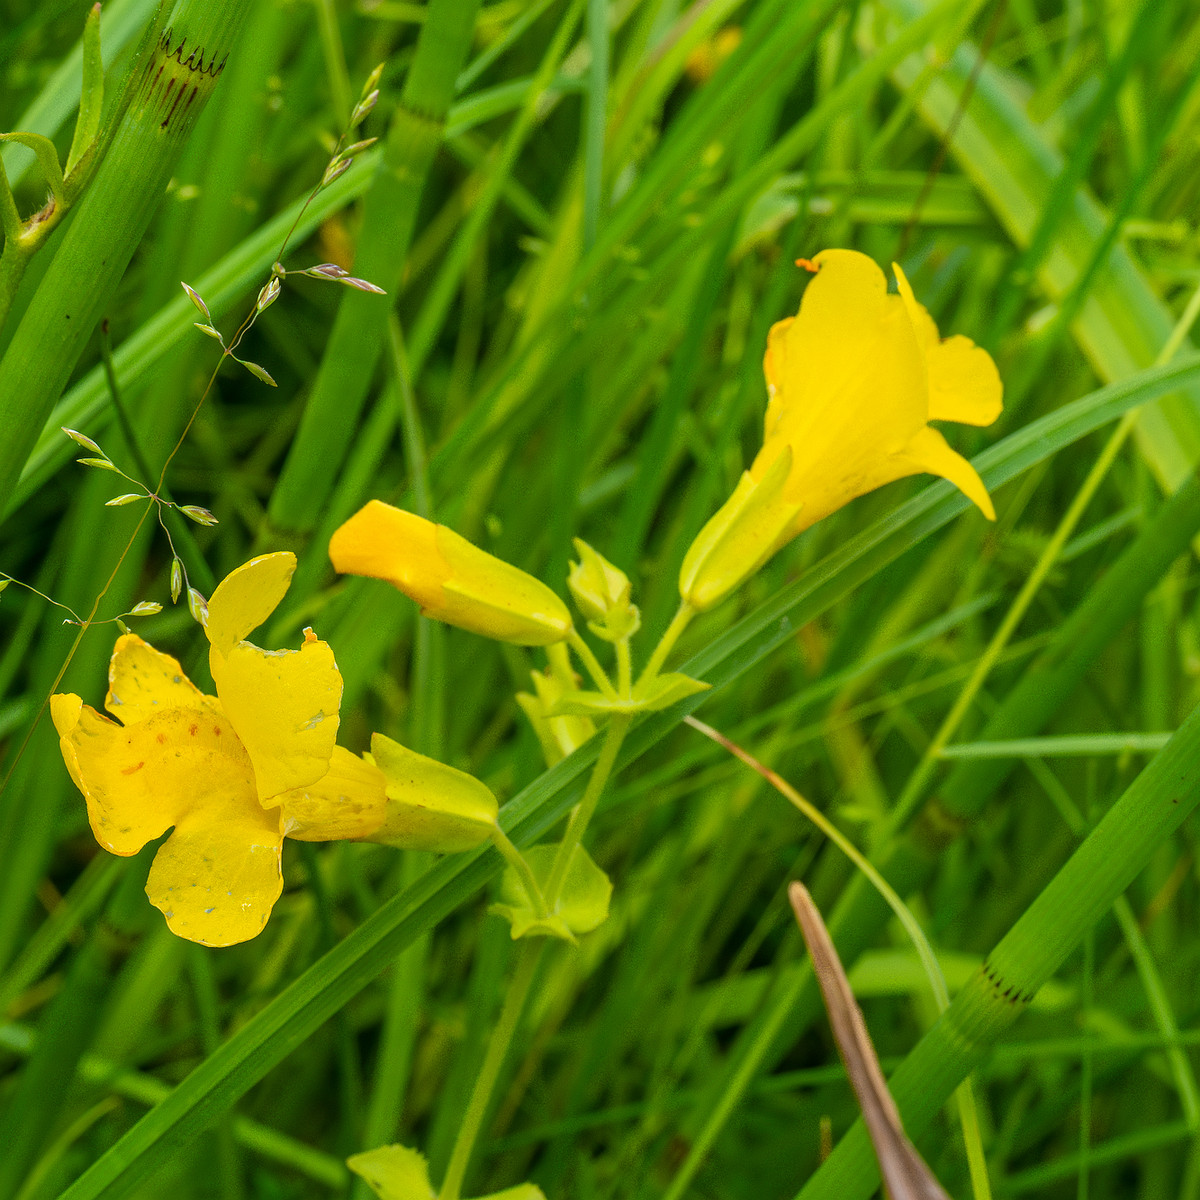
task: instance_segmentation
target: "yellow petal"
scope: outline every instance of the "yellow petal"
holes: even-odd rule
[[[929,418],[982,426],[990,425],[1001,414],[1003,389],[996,366],[990,355],[961,334],[941,341],[936,324],[926,309],[917,300],[900,266],[893,264],[899,290],[907,309],[919,343],[926,357],[929,392]]]
[[[126,634],[117,639],[109,668],[109,690],[105,700],[105,708],[126,726],[145,719],[160,709],[171,707],[202,708],[210,703],[187,677],[176,659],[155,649],[136,635]]]
[[[810,506],[805,482],[836,465],[843,475],[859,475],[871,459],[895,453],[904,447],[928,419],[928,392],[924,359],[902,298],[887,293],[886,277],[868,256],[849,250],[827,250],[816,256],[817,274],[806,288],[798,317],[772,329],[763,363],[771,396],[765,424],[763,452],[750,471],[757,480],[786,444],[792,447],[794,484],[788,497]]]
[[[930,388],[930,418],[953,421],[979,426],[989,425],[998,418],[1002,410],[1003,387],[995,363],[987,352],[962,335],[957,335],[938,343],[927,352]]]
[[[226,807],[232,803],[257,807],[251,763],[227,719],[210,709],[165,708],[124,729],[69,694],[52,699],[52,714],[70,774],[84,795],[93,832],[98,842],[112,853],[130,856],[189,814],[201,813],[210,806]]]
[[[335,531],[330,541],[329,553],[332,564],[338,573],[360,575],[381,579],[393,584],[425,609],[436,608],[441,604],[441,587],[450,572],[437,546],[437,526],[425,519],[377,500],[372,500]]]
[[[223,658],[214,645],[210,654],[210,666],[221,705],[250,756],[261,804],[274,804],[281,793],[315,784],[328,770],[338,730],[342,680],[329,645],[309,635],[301,650],[267,651],[244,641],[232,646]]]
[[[295,840],[316,841],[363,838],[377,831],[384,822],[387,806],[384,775],[375,765],[339,746],[335,746],[327,773],[312,785],[282,793],[279,798],[285,835]]]
[[[223,655],[265,621],[277,607],[285,595],[296,567],[296,556],[290,552],[284,551],[259,556],[238,567],[223,580],[208,601],[207,636],[214,650]]]
[[[383,826],[366,840],[407,848],[449,853],[472,849],[486,841],[496,823],[498,808],[494,795],[484,784],[470,775],[412,751],[391,739],[377,733],[372,736],[372,756],[385,777],[389,805]]]
[[[980,508],[988,520],[995,520],[995,511],[985,486],[975,469],[966,459],[950,448],[942,434],[933,428],[927,427],[919,433],[901,455],[896,456],[895,463],[899,469],[891,478],[918,473],[928,473],[940,476],[952,483]]]
[[[209,946],[227,946],[254,938],[261,930],[282,890],[280,859],[283,836],[278,812],[264,812],[252,797],[213,797],[210,803],[184,816],[155,856],[145,890],[152,903],[162,911],[173,934]]]

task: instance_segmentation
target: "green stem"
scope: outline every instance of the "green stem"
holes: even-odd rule
[[[455,1142],[438,1200],[458,1200],[469,1161],[497,1081],[521,1016],[546,942],[541,938],[525,942],[498,1021],[494,1029]],[[580,842],[614,766],[632,718],[622,715],[612,718],[607,730],[605,743],[594,766],[582,799],[573,811],[567,830],[557,852],[546,887],[539,890],[524,859],[498,827],[492,836],[497,847],[521,874],[532,897],[540,897],[546,913],[554,913],[569,863]]]
[[[550,911],[541,888],[526,858],[498,825],[492,828],[491,837],[496,848],[519,875],[537,912],[538,917],[544,919],[550,917]]]
[[[617,695],[607,674],[586,642],[576,629],[572,627],[568,635],[568,643],[575,651],[597,687],[607,698],[614,699]]]
[[[675,643],[682,634],[696,614],[695,610],[685,600],[680,606],[639,678],[639,685],[647,683],[656,677]]]
[[[579,845],[596,808],[597,804],[614,766],[622,744],[632,721],[632,715],[621,714],[612,716],[606,731],[605,742],[598,757],[583,796],[573,811],[562,840],[559,844],[544,893],[551,912],[555,910],[572,856]]]
[[[618,667],[618,693],[622,699],[632,698],[632,663],[629,643],[627,639],[622,639],[616,643],[615,649]]]
[[[509,986],[499,1020],[493,1032],[453,1147],[447,1170],[438,1194],[438,1200],[459,1200],[466,1171],[497,1081],[513,1039],[545,948],[545,941],[538,939],[524,942],[517,967]]]

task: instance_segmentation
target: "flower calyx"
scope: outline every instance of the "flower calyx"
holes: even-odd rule
[[[613,886],[605,872],[598,867],[584,848],[577,845],[571,855],[560,890],[549,914],[539,911],[520,874],[510,865],[501,877],[500,902],[491,906],[489,911],[510,921],[513,941],[530,936],[548,936],[574,943],[578,936],[592,931],[607,919]],[[545,892],[559,849],[558,844],[542,844],[525,851],[525,858],[537,884]]]

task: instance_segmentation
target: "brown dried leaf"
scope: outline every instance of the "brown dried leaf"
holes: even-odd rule
[[[787,892],[811,957],[830,1020],[831,1027],[879,1161],[883,1181],[893,1200],[951,1200],[904,1132],[899,1114],[889,1091],[861,1013],[822,918],[804,885],[793,881]]]

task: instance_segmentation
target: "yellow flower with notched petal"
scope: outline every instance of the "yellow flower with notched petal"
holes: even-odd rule
[[[230,573],[209,600],[206,630],[217,697],[206,696],[185,676],[178,662],[132,634],[118,638],[111,661],[105,708],[122,723],[109,720],[71,694],[55,694],[50,706],[68,771],[86,799],[90,823],[98,842],[110,852],[127,857],[174,827],[154,858],[145,890],[176,935],[204,944],[224,947],[258,935],[282,889],[280,858],[284,836],[310,841],[368,837],[382,826],[388,809],[383,772],[335,744],[343,683],[329,646],[308,630],[300,650],[266,651],[244,640],[279,605],[294,573],[296,557],[286,552],[259,556]]]
[[[548,645],[566,639],[572,629],[571,617],[564,603],[551,589],[531,575],[478,548],[448,528],[374,499],[335,531],[329,545],[330,558],[337,572],[385,579],[419,604],[425,616],[498,640],[529,646]]]
[[[699,534],[685,558],[680,577],[681,598],[698,612],[713,607],[793,537],[855,498],[906,475],[929,472],[951,481],[992,520],[995,514],[985,487],[970,463],[951,448],[929,420],[950,420],[976,425],[989,425],[1001,412],[1002,386],[991,356],[962,335],[940,340],[935,322],[917,301],[899,266],[894,266],[900,294],[888,294],[886,278],[874,261],[857,251],[826,250],[804,265],[817,273],[806,289],[798,315],[773,325],[763,363],[769,394],[763,447],[728,501]]]

